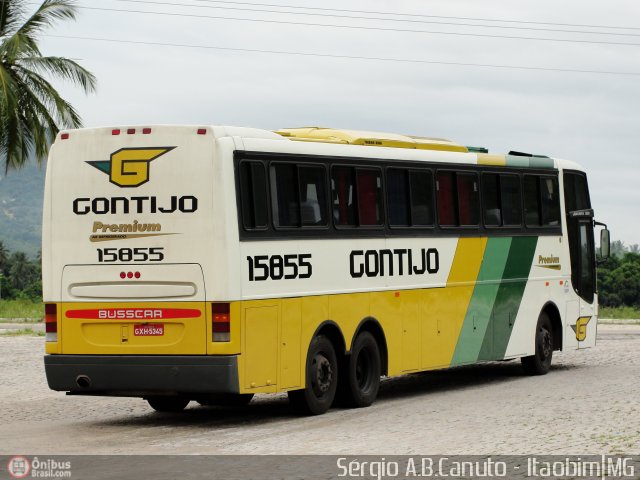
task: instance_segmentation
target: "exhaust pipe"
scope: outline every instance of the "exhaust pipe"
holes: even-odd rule
[[[85,389],[90,388],[91,386],[91,378],[86,375],[79,375],[76,379],[76,383],[80,388]]]

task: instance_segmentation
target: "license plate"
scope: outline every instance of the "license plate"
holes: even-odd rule
[[[147,324],[145,325],[134,325],[134,336],[164,336],[164,324]]]

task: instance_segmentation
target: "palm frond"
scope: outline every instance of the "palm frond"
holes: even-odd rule
[[[24,15],[24,2],[19,0],[0,0],[0,37],[4,37],[12,35],[20,25]]]
[[[81,86],[86,93],[90,93],[95,92],[97,83],[95,76],[87,70],[74,61],[66,58],[48,56],[50,57],[31,57],[19,59],[17,63],[22,66],[29,68],[35,71],[52,74],[62,79],[71,81],[76,84]]]
[[[53,25],[57,20],[75,19],[76,15],[76,6],[74,0],[45,0],[32,16],[27,19],[24,23],[17,31],[17,33],[30,37]]]
[[[19,168],[34,154],[39,162],[43,159],[60,128],[76,128],[82,125],[79,114],[69,102],[62,98],[47,78],[51,77],[69,81],[81,87],[86,94],[96,91],[96,77],[74,61],[66,58],[53,56],[43,57],[38,46],[37,34],[61,20],[76,18],[75,0],[44,0],[36,12],[20,25],[24,18],[23,8],[26,0],[0,0],[0,161],[4,162],[5,172]]]

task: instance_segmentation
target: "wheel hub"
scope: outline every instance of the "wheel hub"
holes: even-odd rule
[[[331,387],[333,380],[333,373],[331,364],[327,358],[322,354],[319,354],[314,357],[313,364],[315,372],[313,384],[313,389],[316,394],[320,396],[327,392]]]

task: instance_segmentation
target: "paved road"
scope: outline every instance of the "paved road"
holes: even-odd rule
[[[378,401],[371,408],[355,410],[334,410],[320,417],[300,418],[290,414],[286,396],[259,396],[245,409],[204,408],[194,403],[182,414],[155,414],[141,399],[72,397],[47,390],[42,364],[43,337],[0,337],[0,401],[2,405],[2,421],[0,425],[0,454],[148,453],[207,454],[448,454],[640,454],[640,327],[628,325],[602,325],[596,349],[556,354],[552,371],[543,377],[524,377],[517,362],[501,362],[384,380]]]

